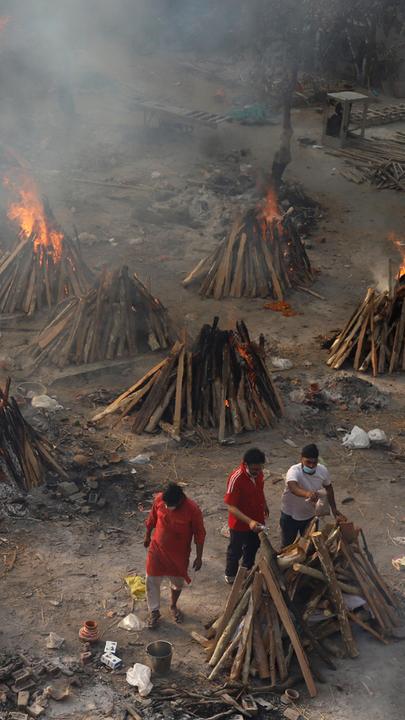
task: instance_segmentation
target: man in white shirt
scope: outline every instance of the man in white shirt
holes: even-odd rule
[[[303,535],[306,529],[315,515],[315,506],[321,495],[324,487],[332,513],[337,520],[346,520],[337,510],[333,488],[327,468],[318,462],[319,450],[315,444],[309,444],[302,449],[300,462],[290,467],[287,473],[285,488],[282,498],[280,523],[282,542],[282,547],[292,544],[295,540],[298,534]]]

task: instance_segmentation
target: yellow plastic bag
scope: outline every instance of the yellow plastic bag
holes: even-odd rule
[[[124,578],[124,579],[130,590],[132,597],[137,600],[145,598],[146,587],[144,579],[140,576],[128,576]]]

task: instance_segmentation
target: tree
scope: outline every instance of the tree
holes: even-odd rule
[[[400,20],[405,0],[252,0],[255,23],[252,43],[256,53],[255,73],[262,99],[273,104],[277,95],[283,114],[283,121],[280,145],[274,156],[272,171],[274,184],[278,185],[281,181],[285,170],[291,160],[291,142],[293,134],[291,119],[291,109],[299,72],[315,69],[322,72],[334,59],[336,68],[336,56],[349,55],[355,72],[355,81],[369,85],[383,74],[382,64],[386,64],[386,72],[393,72],[394,59],[389,47],[389,33],[395,24],[403,26]]]

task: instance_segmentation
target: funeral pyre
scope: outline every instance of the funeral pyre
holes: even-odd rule
[[[123,267],[112,271],[105,269],[93,289],[81,297],[69,297],[56,308],[54,319],[41,331],[33,346],[32,351],[37,364],[48,360],[61,367],[70,364],[90,363],[102,360],[109,360],[130,357],[148,350],[167,349],[176,337],[166,310],[157,298],[153,297],[135,274],[130,274],[127,267]]]
[[[220,330],[218,326],[219,319],[215,318],[212,325],[204,325],[193,348],[188,351],[185,341],[176,343],[167,358],[148,371],[142,378],[93,418],[96,422],[111,413],[118,413],[120,417],[131,416],[133,433],[153,432],[159,428],[176,438],[184,431],[196,428],[216,428],[220,442],[230,435],[272,426],[283,411],[281,399],[266,365],[263,341],[259,345],[251,341],[247,327],[242,321],[237,322],[234,330]]]
[[[236,219],[228,237],[222,241],[214,252],[201,260],[183,282],[186,287],[194,283],[199,283],[199,291],[201,295],[218,299],[225,297],[271,297],[281,301],[289,290],[311,281],[313,277],[310,262],[296,226],[291,209],[283,213],[280,209],[276,195],[270,190],[265,201],[259,206],[249,210],[243,216]]]
[[[346,325],[333,342],[327,364],[334,369],[340,368],[348,360],[356,371],[367,371],[370,367],[374,376],[380,373],[392,372],[405,370],[405,261],[403,261],[395,283],[391,291],[380,292],[374,288],[369,288],[364,299],[357,308]]]
[[[8,380],[4,390],[0,389],[0,481],[14,481],[20,489],[27,491],[31,488],[42,484],[45,479],[46,470],[52,471],[67,480],[67,475],[55,458],[55,450],[43,435],[37,432],[24,418],[15,399],[9,396],[10,380]]]
[[[225,672],[233,682],[241,682],[244,688],[249,687],[256,677],[268,682],[270,687],[289,686],[304,679],[310,696],[315,696],[317,692],[311,665],[312,655],[318,656],[328,667],[335,669],[334,656],[342,657],[341,649],[326,639],[334,636],[341,637],[343,654],[353,658],[359,654],[353,631],[355,625],[385,644],[398,626],[397,603],[392,593],[378,571],[361,530],[346,522],[339,526],[328,525],[322,532],[316,532],[314,522],[304,537],[276,554],[265,532],[260,534],[261,544],[258,561],[251,571],[240,568],[222,613],[209,628],[205,638],[193,632],[192,637],[206,648],[210,680]]]
[[[30,315],[41,309],[53,306],[70,294],[79,296],[87,291],[91,286],[92,276],[81,255],[79,244],[64,234],[58,226],[48,203],[40,198],[37,188],[31,179],[25,177],[17,186],[6,178],[4,185],[18,195],[20,201],[11,203],[8,210],[8,218],[19,225],[19,240],[13,250],[0,256],[0,313],[12,313],[19,311]]]

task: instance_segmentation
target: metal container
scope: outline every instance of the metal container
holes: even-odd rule
[[[173,651],[173,645],[169,642],[160,640],[148,644],[146,647],[146,651],[149,667],[150,665],[151,670],[157,674],[167,674],[170,670]]]

